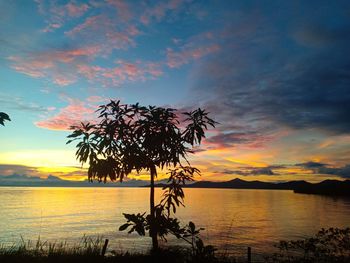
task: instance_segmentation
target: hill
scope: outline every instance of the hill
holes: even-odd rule
[[[187,187],[192,188],[219,188],[242,189],[263,189],[286,190],[292,190],[296,193],[312,194],[333,195],[350,196],[350,180],[341,181],[335,180],[326,180],[319,183],[311,183],[304,181],[295,181],[276,183],[256,181],[247,181],[236,178],[232,180],[224,182],[215,182],[205,181],[197,182],[187,186]]]

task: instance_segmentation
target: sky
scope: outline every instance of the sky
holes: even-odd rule
[[[70,125],[93,119],[95,108],[113,99],[128,103],[173,107],[181,110],[202,107],[219,123],[215,129],[209,130],[207,138],[190,159],[202,172],[201,180],[221,181],[236,178],[269,181],[304,180],[316,182],[328,179],[350,179],[350,57],[347,50],[350,45],[350,1],[269,1],[179,0],[147,1],[115,0],[59,1],[40,0],[14,1],[0,0],[0,110],[10,115],[12,121],[0,127],[0,176],[16,174],[45,177],[51,174],[67,180],[86,180],[86,171],[75,159],[75,145],[66,145]],[[147,173],[141,173],[139,179],[147,179]]]

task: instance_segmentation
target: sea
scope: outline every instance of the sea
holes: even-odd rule
[[[228,255],[244,255],[250,246],[254,255],[276,252],[276,244],[281,240],[301,239],[313,235],[322,228],[337,227],[341,228],[350,227],[350,199],[317,195],[297,194],[288,190],[259,190],[186,188],[185,193],[185,207],[179,208],[176,215],[182,223],[186,224],[191,220],[197,227],[205,228],[201,232],[201,236],[206,244],[214,245],[220,253]],[[148,251],[152,242],[148,236],[139,237],[136,233],[131,234],[117,230],[126,221],[122,213],[136,213],[149,211],[149,188],[121,188],[113,187],[109,188],[57,187],[0,187],[0,244],[4,246],[28,241],[67,242],[67,244],[75,244],[81,241],[83,237],[105,239],[109,239],[109,250],[134,253]],[[169,237],[167,242],[162,242],[161,246],[186,246],[184,242],[173,237]],[[161,195],[161,189],[156,189],[156,196],[158,201]]]

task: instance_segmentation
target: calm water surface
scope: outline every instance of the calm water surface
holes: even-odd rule
[[[271,251],[274,243],[281,239],[289,239],[298,238],[313,234],[323,227],[350,227],[350,200],[312,195],[295,194],[291,191],[218,189],[185,189],[186,197],[186,208],[181,208],[177,215],[184,223],[193,220],[197,226],[204,227],[203,236],[207,242],[216,246],[222,251],[228,251],[232,253],[244,253],[247,246],[251,246],[256,253]],[[130,213],[148,211],[149,189],[145,188],[46,188],[24,187],[0,187],[0,242],[7,243],[18,241],[21,236],[25,239],[36,240],[39,235],[42,240],[75,242],[85,234],[89,236],[102,236],[111,240],[110,247],[119,250],[139,251],[148,249],[150,245],[150,239],[146,237],[141,238],[135,234],[129,235],[125,232],[119,232],[118,227],[125,222],[122,213]],[[173,245],[180,242],[172,239],[168,242]]]

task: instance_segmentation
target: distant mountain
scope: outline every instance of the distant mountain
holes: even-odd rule
[[[16,174],[4,176],[0,176],[0,186],[30,186],[53,187],[139,187],[147,184],[147,181],[131,179],[123,182],[124,183],[116,182],[99,183],[97,182],[91,183],[86,180],[84,181],[78,181],[64,180],[56,176],[50,175],[46,178],[42,178],[35,176],[22,175]]]
[[[313,184],[305,181],[294,181],[278,183],[274,183],[257,181],[247,181],[236,178],[230,181],[222,182],[218,182],[202,181],[191,184],[185,187],[192,188],[219,188],[242,189],[262,189],[285,190],[292,190],[296,193],[312,194],[333,195],[350,196],[350,180],[341,181],[335,180],[326,180],[322,182]]]
[[[326,180],[315,184],[304,181],[293,181],[276,183],[256,181],[247,181],[236,178],[232,180],[223,182],[202,181],[194,182],[195,183],[190,182],[184,187],[191,188],[195,188],[248,189],[259,189],[282,190],[292,190],[296,193],[313,194],[350,196],[350,180],[341,181],[335,180]],[[116,182],[99,183],[97,182],[91,183],[86,180],[84,181],[74,181],[66,180],[50,175],[46,179],[38,177],[32,176],[13,174],[14,175],[2,176],[0,174],[0,186],[29,186],[62,187],[149,187],[149,181],[131,179],[122,183]],[[155,187],[165,187],[167,180],[163,179],[156,182]]]
[[[305,185],[302,187],[300,187],[293,189],[295,193],[316,194],[329,195],[336,196],[334,195],[350,196],[350,180],[341,181],[335,180],[326,180],[316,184],[311,184]]]
[[[309,184],[311,184],[305,181],[293,181],[280,183],[276,183],[256,181],[247,181],[236,178],[232,180],[223,182],[217,182],[203,181],[197,182],[187,186],[187,187],[194,188],[221,188],[244,189],[266,189],[287,190],[294,190],[294,189],[299,187],[303,187]]]

